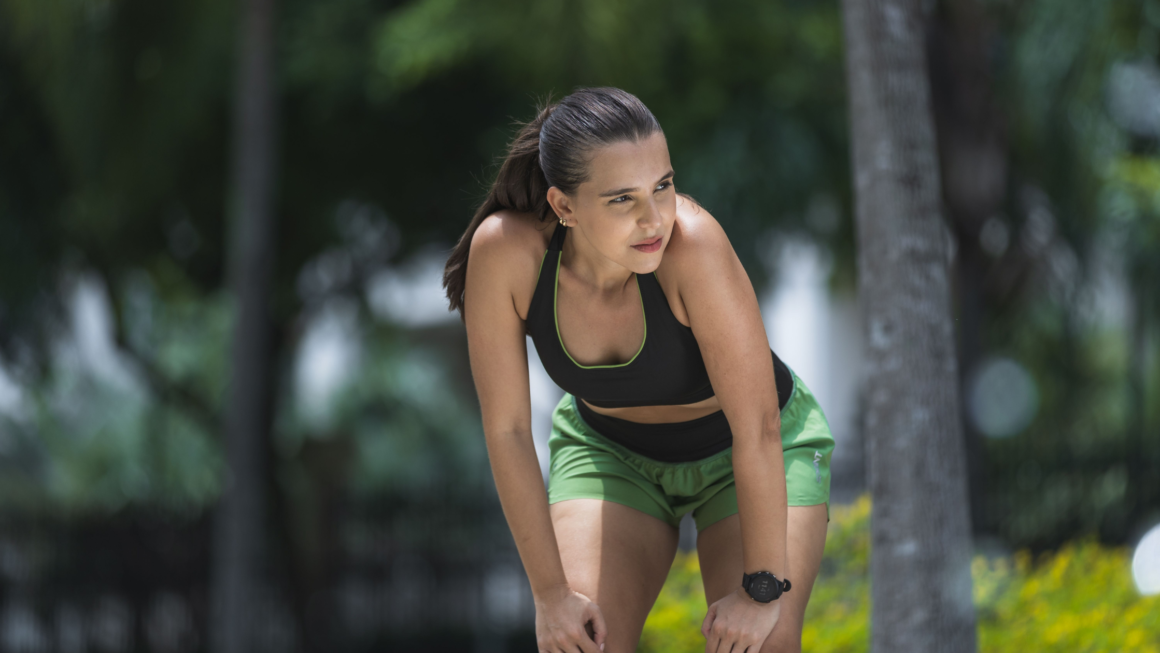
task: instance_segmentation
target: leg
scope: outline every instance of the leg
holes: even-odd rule
[[[778,599],[782,604],[778,622],[760,650],[760,653],[799,653],[801,649],[801,636],[805,612],[813,585],[819,571],[823,555],[828,523],[825,503],[808,506],[788,506],[787,547],[788,569],[785,576],[793,583],[791,590]],[[743,571],[742,544],[738,514],[734,514],[710,525],[698,534],[697,548],[707,603],[711,604],[739,587]]]
[[[646,618],[662,588],[672,564],[678,543],[678,530],[657,518],[623,504],[596,499],[570,499],[550,504],[550,510],[566,577],[572,589],[585,595],[599,606],[607,624],[608,632],[604,653],[632,653],[636,650]]]

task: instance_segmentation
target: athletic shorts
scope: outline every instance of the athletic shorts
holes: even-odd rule
[[[550,463],[548,501],[552,503],[577,498],[602,499],[633,507],[676,527],[685,513],[691,511],[698,531],[738,511],[730,447],[707,457],[689,462],[663,462],[643,456],[601,435],[580,416],[574,395],[566,393],[553,411],[553,426],[549,439]],[[781,412],[781,435],[789,507],[825,503],[829,522],[830,462],[834,441],[824,414],[812,393],[795,373],[792,392]]]

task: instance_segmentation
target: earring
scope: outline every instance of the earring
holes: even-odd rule
[[[560,224],[564,226],[567,226],[567,222],[561,216],[559,219]]]

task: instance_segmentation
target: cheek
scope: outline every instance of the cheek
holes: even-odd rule
[[[634,226],[630,216],[610,214],[601,221],[600,228],[600,241],[602,246],[614,250],[622,249],[631,241],[634,231]]]

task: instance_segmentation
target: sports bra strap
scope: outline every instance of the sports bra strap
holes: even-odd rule
[[[554,231],[548,247],[548,251],[562,251],[562,245],[568,229],[562,223],[558,223]]]

